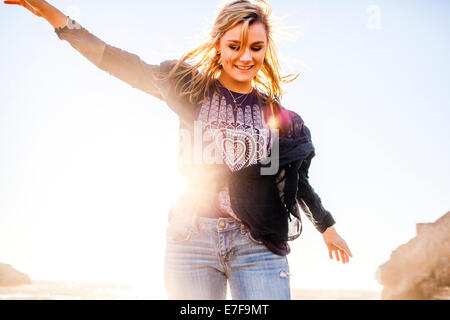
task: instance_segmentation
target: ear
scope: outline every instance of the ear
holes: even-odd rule
[[[218,54],[220,54],[220,42],[218,42],[215,44],[215,48]]]

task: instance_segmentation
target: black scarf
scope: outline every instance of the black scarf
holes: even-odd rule
[[[296,196],[298,185],[298,172],[303,160],[312,158],[315,154],[315,150],[311,140],[310,132],[299,115],[276,104],[266,108],[264,112],[266,121],[273,116],[279,125],[279,169],[276,175],[261,175],[261,168],[270,166],[259,163],[232,173],[229,180],[229,190],[232,209],[236,214],[249,229],[253,237],[260,240],[265,240],[274,243],[283,243],[288,241],[288,222],[291,214],[294,215],[293,207],[296,203]],[[285,170],[284,185],[283,192],[285,201],[281,199],[276,180],[277,174],[283,169]]]

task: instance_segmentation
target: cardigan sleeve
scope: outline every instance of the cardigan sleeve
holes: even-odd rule
[[[308,171],[311,161],[311,157],[304,160],[299,170],[299,183],[296,197],[300,207],[305,214],[319,232],[322,233],[329,227],[335,224],[335,221],[331,213],[326,210],[323,206],[320,198],[311,186],[309,182]]]
[[[176,60],[168,60],[156,65],[149,64],[143,61],[136,55],[107,44],[103,41],[88,31],[72,19],[68,19],[68,23],[64,27],[55,29],[57,36],[62,40],[66,40],[74,48],[97,67],[115,77],[125,82],[134,88],[141,90],[161,100],[165,100],[164,93],[168,91],[164,87],[169,84],[160,80],[158,77],[165,73],[169,72]]]

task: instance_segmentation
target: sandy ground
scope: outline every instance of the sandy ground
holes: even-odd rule
[[[100,284],[50,281],[33,281],[32,285],[28,285],[13,287],[0,287],[0,300],[23,300],[100,300],[132,300],[141,299],[138,293],[129,285],[111,284]],[[341,290],[323,290],[301,289],[293,289],[292,294],[292,300],[379,300],[382,293],[375,291]]]

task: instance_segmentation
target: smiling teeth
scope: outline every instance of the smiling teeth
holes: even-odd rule
[[[242,67],[236,66],[236,68],[244,70],[248,70],[252,68],[252,66],[246,67]]]

